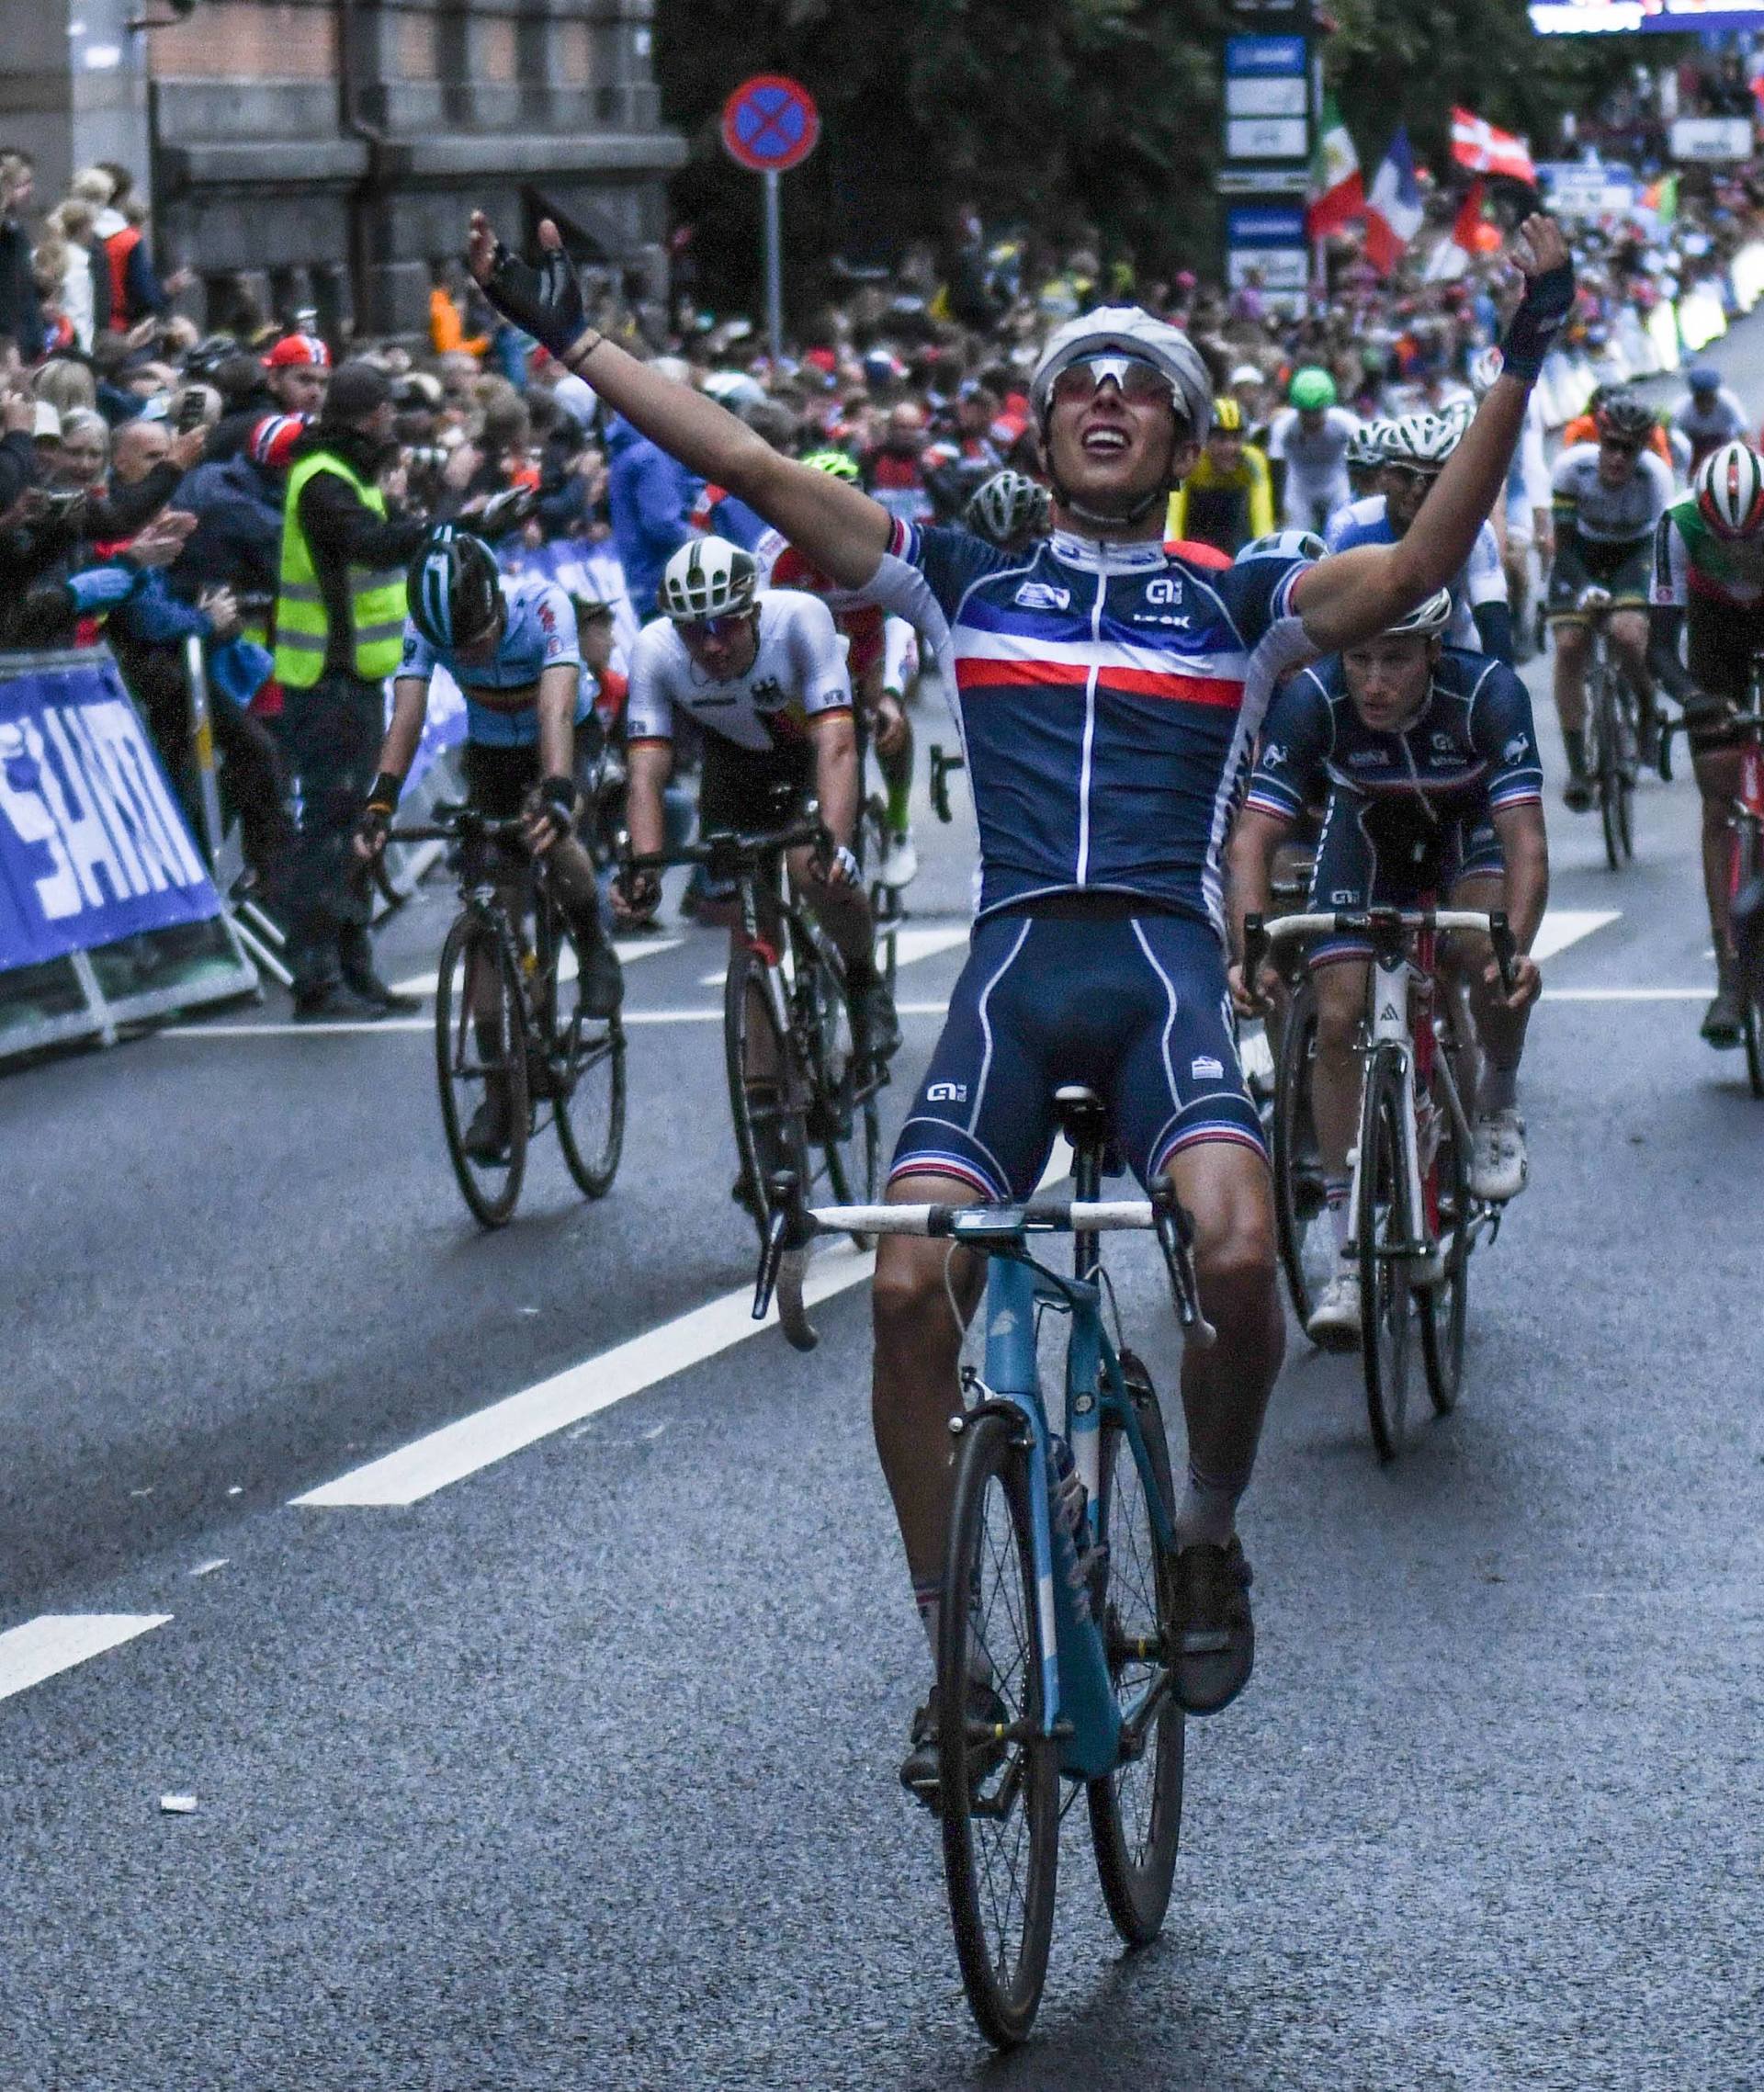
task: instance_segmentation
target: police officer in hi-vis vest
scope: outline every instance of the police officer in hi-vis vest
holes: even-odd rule
[[[285,693],[282,746],[300,789],[299,834],[288,876],[288,951],[297,1020],[386,1015],[396,1001],[373,969],[368,896],[357,881],[350,841],[358,809],[373,781],[385,722],[384,681],[399,664],[406,610],[404,573],[430,527],[426,518],[391,515],[376,477],[397,456],[390,383],[379,368],[359,362],[345,364],[332,379],[322,413],[296,452],[286,491],[276,624],[275,673]]]

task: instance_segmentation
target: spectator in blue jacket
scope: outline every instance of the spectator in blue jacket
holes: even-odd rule
[[[608,465],[607,495],[614,542],[623,569],[628,598],[640,622],[654,615],[656,592],[666,560],[690,535],[689,519],[701,481],[620,416],[609,417],[606,439]],[[680,358],[656,358],[651,367],[681,383],[690,382],[688,367]]]

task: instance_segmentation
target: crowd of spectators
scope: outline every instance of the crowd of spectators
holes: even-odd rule
[[[565,540],[614,550],[623,572],[622,633],[649,613],[662,565],[695,526],[751,538],[758,521],[690,478],[486,307],[457,267],[435,271],[426,342],[322,340],[312,312],[267,315],[235,299],[226,332],[205,333],[178,309],[187,278],[155,272],[147,225],[125,169],[84,168],[53,209],[38,211],[28,156],[0,152],[0,649],[108,642],[175,774],[189,756],[184,661],[192,636],[207,651],[228,791],[258,876],[270,881],[288,836],[286,764],[269,664],[287,472],[325,433],[325,398],[340,362],[372,367],[390,388],[395,427],[378,469],[395,514],[481,515],[487,498],[526,490],[497,546],[512,566]],[[1330,243],[1327,288],[1288,304],[1248,278],[1230,291],[1184,273],[1155,281],[1081,239],[1055,253],[986,231],[969,211],[947,254],[914,248],[890,278],[852,281],[800,326],[788,354],[774,368],[750,320],[703,313],[678,287],[671,308],[628,301],[616,279],[590,277],[599,325],[729,406],[781,449],[846,451],[878,501],[915,521],[958,517],[978,482],[1007,464],[1032,475],[1040,468],[1026,390],[1040,342],[1063,319],[1096,301],[1139,301],[1185,324],[1252,435],[1280,410],[1297,368],[1328,371],[1342,407],[1363,417],[1444,403],[1463,392],[1469,360],[1498,334],[1508,287],[1497,226],[1454,241],[1453,199],[1431,195],[1425,231],[1392,277],[1380,277],[1351,233]],[[1678,184],[1678,194],[1575,229],[1582,290],[1564,354],[1592,383],[1633,375],[1651,310],[1700,284],[1728,304],[1732,257],[1764,233],[1764,182],[1748,171]]]

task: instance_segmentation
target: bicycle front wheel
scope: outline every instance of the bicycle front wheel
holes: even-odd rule
[[[1290,1001],[1276,1072],[1272,1144],[1279,1250],[1288,1290],[1301,1327],[1306,1323],[1336,1260],[1327,1213],[1310,1102],[1317,1035],[1316,994],[1308,973],[1300,978]]]
[[[1454,1119],[1441,1098],[1442,1127],[1440,1143],[1426,1182],[1436,1213],[1436,1236],[1443,1276],[1419,1294],[1419,1319],[1425,1374],[1433,1408],[1442,1416],[1453,1410],[1461,1391],[1466,1328],[1472,1207],[1467,1159]]]
[[[463,1197],[474,1216],[485,1227],[500,1227],[512,1216],[521,1191],[530,1127],[525,1001],[514,952],[508,940],[489,919],[469,910],[458,917],[447,933],[438,967],[435,1008],[435,1059],[443,1123],[452,1166]]]
[[[968,1419],[962,1436],[943,1591],[937,1681],[941,1818],[946,1883],[963,1982],[977,2021],[989,2041],[1004,2049],[1025,2041],[1038,2008],[1051,1940],[1058,1849],[1059,1796],[1056,1746],[1046,1735],[1036,1575],[1033,1550],[1029,1464],[1036,1454],[1023,1421],[984,1409]]]
[[[1368,1067],[1363,1094],[1358,1153],[1359,1195],[1358,1261],[1361,1287],[1363,1363],[1371,1431],[1381,1460],[1388,1463],[1400,1452],[1405,1433],[1411,1316],[1410,1250],[1404,1141],[1407,1094],[1401,1065],[1389,1049],[1379,1049]]]
[[[743,1196],[763,1236],[770,1207],[770,1179],[779,1170],[793,1170],[806,1194],[811,1186],[801,1074],[790,1038],[775,1019],[764,963],[758,954],[741,946],[732,952],[725,984],[724,1028],[727,1074]]]
[[[1620,707],[1616,684],[1616,673],[1607,661],[1596,669],[1590,717],[1594,725],[1596,784],[1605,850],[1610,870],[1620,870],[1623,858],[1623,832],[1624,819]]]
[[[1136,1733],[1114,1770],[1087,1787],[1091,1834],[1105,1905],[1117,1931],[1131,1945],[1145,1945],[1159,1935],[1168,1908],[1180,1840],[1185,1738],[1183,1713],[1169,1690],[1159,1592],[1169,1589],[1174,1555],[1160,1544],[1152,1506],[1160,1502],[1167,1521],[1174,1512],[1174,1492],[1163,1419],[1155,1389],[1140,1361],[1124,1352],[1122,1372],[1147,1458],[1142,1467],[1122,1418],[1105,1409],[1101,1430],[1100,1500],[1107,1567],[1099,1623],[1118,1707]]]
[[[621,1159],[626,1113],[626,1038],[619,1016],[598,1020],[585,1015],[578,1005],[559,1029],[553,1043],[554,1117],[560,1146],[572,1179],[587,1197],[598,1199],[610,1191]]]

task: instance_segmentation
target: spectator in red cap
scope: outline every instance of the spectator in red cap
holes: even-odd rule
[[[223,461],[243,453],[254,431],[266,418],[289,415],[312,418],[322,411],[331,370],[331,357],[325,344],[320,338],[296,331],[276,343],[262,361],[262,379],[216,425],[205,453],[209,461]]]

